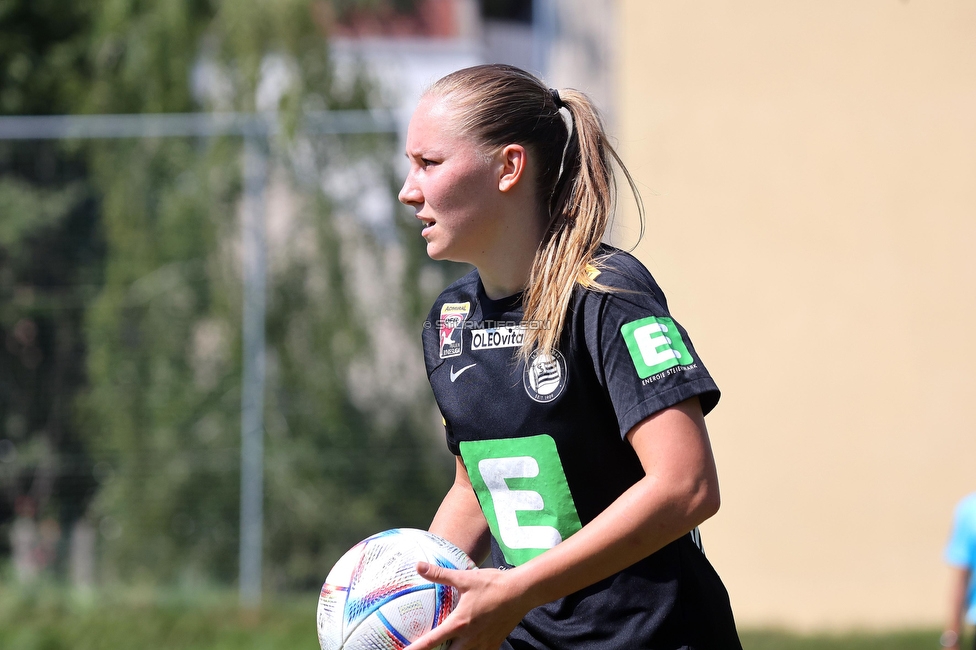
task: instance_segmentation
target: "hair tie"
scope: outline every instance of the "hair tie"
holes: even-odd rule
[[[561,108],[565,106],[565,105],[560,96],[558,90],[554,88],[550,88],[549,92],[557,108]]]

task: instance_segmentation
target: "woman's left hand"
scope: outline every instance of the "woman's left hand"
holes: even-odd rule
[[[515,575],[510,571],[500,571],[496,569],[458,570],[447,569],[421,562],[417,568],[419,575],[432,582],[457,588],[460,595],[458,605],[442,624],[421,637],[409,646],[409,650],[432,650],[448,640],[452,641],[450,650],[497,650],[532,606],[523,604],[524,596],[523,590],[516,584]]]

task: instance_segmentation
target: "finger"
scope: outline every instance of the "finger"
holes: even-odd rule
[[[455,587],[459,586],[457,578],[463,571],[448,569],[425,562],[418,562],[417,567],[417,573],[422,577],[431,582]]]

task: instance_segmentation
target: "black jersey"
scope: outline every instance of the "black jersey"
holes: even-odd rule
[[[516,357],[527,329],[548,324],[524,322],[520,294],[500,301],[488,298],[476,270],[454,283],[439,296],[430,313],[423,336],[427,373],[446,426],[448,448],[462,457],[492,534],[492,564],[503,569],[525,563],[579,530],[644,475],[638,457],[624,436],[645,417],[697,395],[706,414],[719,400],[718,388],[700,361],[685,330],[670,316],[664,295],[644,266],[629,254],[605,246],[597,279],[612,292],[575,289],[558,349],[551,358],[535,354],[525,363]],[[727,650],[740,648],[727,593],[692,532],[619,573],[571,595],[530,611],[507,641],[511,649],[668,649]]]

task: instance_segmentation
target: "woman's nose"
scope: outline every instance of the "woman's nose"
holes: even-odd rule
[[[418,187],[413,183],[410,175],[408,175],[405,180],[403,185],[398,195],[399,201],[407,205],[414,205],[422,202],[422,195]]]

